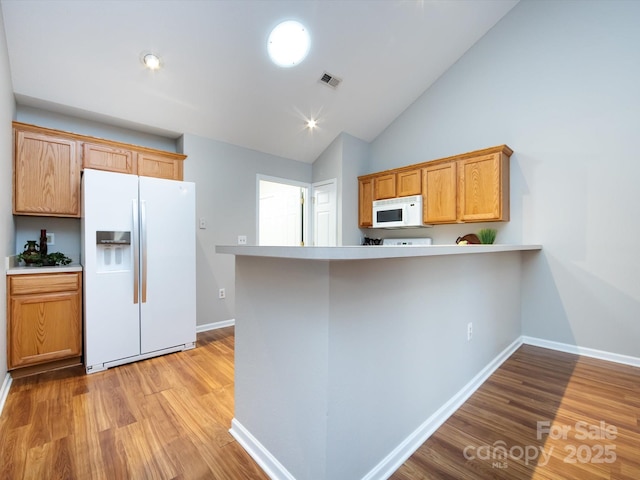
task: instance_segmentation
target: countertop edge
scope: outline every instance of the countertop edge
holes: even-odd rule
[[[282,258],[310,260],[322,260],[327,261],[380,259],[471,254],[481,254],[520,251],[537,251],[542,250],[542,245],[536,244],[519,245],[503,244],[501,245],[441,245],[419,246],[353,246],[331,247],[300,247],[217,245],[215,249],[216,253],[243,256]]]
[[[74,272],[78,272],[84,270],[82,266],[78,264],[73,264],[71,265],[60,266],[42,267],[32,267],[21,266],[7,269],[6,275],[36,274],[64,273]]]

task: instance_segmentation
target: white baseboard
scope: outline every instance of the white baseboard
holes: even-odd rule
[[[640,358],[584,347],[527,336],[522,336],[521,339],[524,344],[541,347],[573,354],[624,364],[636,367],[640,367]]]
[[[428,439],[490,376],[505,361],[523,344],[520,337],[500,353],[467,384],[460,390],[413,432],[376,466],[364,476],[362,480],[383,480],[388,478]]]
[[[1,414],[9,392],[12,381],[11,375],[7,372],[4,380],[0,389],[0,414]]]
[[[234,418],[229,432],[256,462],[269,477],[273,480],[295,480],[295,477],[291,475],[285,467],[238,421]]]
[[[196,325],[196,332],[199,333],[203,332],[236,325],[235,324],[235,319],[230,319],[228,320],[222,321],[205,324],[200,325]]]

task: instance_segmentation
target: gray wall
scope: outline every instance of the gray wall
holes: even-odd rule
[[[2,279],[0,283],[0,386],[4,382],[7,370],[6,355],[6,283],[4,279],[6,273],[4,257],[14,254],[14,225],[12,213],[12,165],[13,151],[12,132],[9,126],[15,114],[15,104],[10,72],[2,11],[0,7],[0,125],[4,126],[0,131],[0,251]]]
[[[235,319],[235,277],[234,256],[215,254],[215,245],[236,244],[238,235],[246,235],[249,245],[256,245],[257,174],[261,174],[309,183],[312,177],[312,165],[270,155],[210,139],[188,134],[184,134],[181,149],[188,157],[184,169],[185,180],[196,182],[196,217],[205,219],[207,228],[197,230],[197,324],[202,325]],[[226,288],[226,299],[218,299],[219,288]]]
[[[357,177],[367,172],[368,166],[369,144],[364,141],[345,133],[341,133],[313,163],[313,182],[318,182],[335,178],[337,182],[337,225],[338,245],[358,245],[362,243],[361,234],[357,227],[358,223],[358,202]]]
[[[542,243],[544,253],[526,262],[523,281],[523,334],[626,355],[640,357],[640,283],[637,278],[640,265],[635,239],[640,236],[640,223],[634,209],[640,172],[637,156],[637,133],[640,129],[640,63],[638,59],[640,2],[630,1],[522,1],[371,144],[371,172],[505,143],[515,150],[511,160],[511,222],[499,226],[499,243]],[[434,227],[431,234],[438,243],[450,243],[458,233],[475,232],[481,225]]]

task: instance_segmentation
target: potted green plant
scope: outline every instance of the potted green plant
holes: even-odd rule
[[[493,244],[496,238],[497,234],[497,229],[485,228],[479,231],[477,235],[479,239],[481,244]]]

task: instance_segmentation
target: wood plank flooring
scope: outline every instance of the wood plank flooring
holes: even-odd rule
[[[233,363],[234,331],[231,327],[199,334],[196,349],[122,366],[87,376],[81,367],[14,380],[0,420],[0,479],[102,479],[109,480],[144,479],[269,479],[228,432],[233,414]]]
[[[535,347],[523,345],[425,442],[391,478],[391,480],[425,480],[450,479],[460,480],[499,479],[580,480],[599,479],[640,480],[640,369]]]
[[[198,348],[88,375],[76,368],[14,380],[0,422],[0,479],[200,479],[239,480],[268,478],[227,432],[233,415],[233,361],[234,331],[232,327],[198,334]],[[640,479],[640,369],[523,345],[485,383],[390,479],[394,480],[463,479],[573,479]]]

